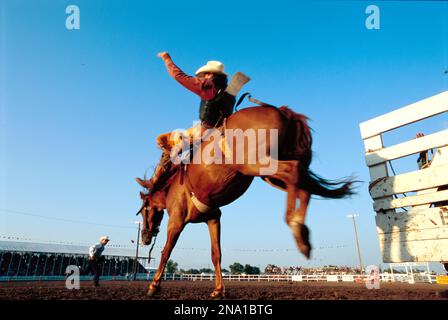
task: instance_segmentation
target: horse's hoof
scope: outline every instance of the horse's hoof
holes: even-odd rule
[[[214,291],[210,294],[210,299],[217,300],[224,299],[225,297],[225,296],[224,292],[216,290]]]
[[[310,260],[312,247],[309,241],[309,236],[310,232],[307,226],[303,224],[299,223],[293,223],[295,224],[290,224],[291,229],[292,227],[293,232],[296,242],[298,248],[303,255],[308,259]]]
[[[156,286],[150,285],[149,289],[148,290],[147,295],[148,297],[152,297],[156,295],[156,294],[160,292],[160,286]]]
[[[299,249],[302,254],[308,259],[310,259],[311,255],[311,247],[309,246],[300,246]]]
[[[309,241],[309,236],[310,232],[307,226],[303,224],[300,225],[300,226],[302,237],[303,244],[300,249],[300,251],[304,254],[307,259],[310,259],[311,253],[311,245]]]

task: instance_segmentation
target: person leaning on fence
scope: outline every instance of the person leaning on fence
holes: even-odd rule
[[[419,169],[425,169],[430,167],[433,159],[434,157],[434,151],[433,149],[421,152],[417,161]],[[446,206],[448,205],[448,201],[440,201],[431,204],[431,207],[437,207]],[[438,186],[437,191],[439,191],[448,190],[448,185]],[[424,137],[424,133],[417,133],[415,138],[419,138]],[[429,152],[431,152],[432,156],[431,160],[429,157]]]
[[[93,273],[94,277],[93,279],[95,288],[99,286],[99,279],[101,271],[101,265],[104,259],[102,253],[105,247],[110,240],[109,236],[103,236],[99,238],[99,242],[89,248],[89,255],[88,262],[87,273]]]
[[[428,150],[420,153],[418,158],[417,161],[419,169],[424,169],[429,167],[431,163],[432,159],[429,158],[429,150]],[[422,133],[417,133],[415,138],[419,138],[424,137],[424,134]],[[431,150],[431,153],[433,153],[433,150]]]

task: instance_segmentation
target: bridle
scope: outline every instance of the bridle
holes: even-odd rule
[[[142,212],[145,207],[146,209],[149,205],[149,201],[148,196],[145,196],[145,200],[142,206],[138,212],[137,211],[136,215],[142,214],[143,221],[144,225],[144,228],[147,230],[149,228],[148,224],[147,217],[144,216]],[[151,232],[150,237],[154,239],[152,242],[151,248],[150,249],[148,253],[148,263],[152,262],[151,261],[151,254],[155,245],[159,231],[159,227],[158,225],[155,229],[155,231]]]
[[[146,196],[145,198],[145,202],[144,200],[143,204],[139,210],[136,214],[136,216],[137,216],[142,213],[143,209],[148,206],[148,200]]]
[[[144,229],[148,230],[149,228],[149,224],[147,218],[148,217],[144,215],[143,212],[144,209],[149,207],[149,196],[147,195],[145,195],[143,204],[139,210],[136,214],[136,216],[140,214],[141,214],[143,219],[143,223]],[[157,237],[157,235],[159,232],[159,225],[152,229],[155,229],[155,231],[152,231],[150,234],[151,237]]]

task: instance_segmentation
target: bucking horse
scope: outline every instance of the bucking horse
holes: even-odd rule
[[[143,218],[142,243],[148,246],[158,233],[165,209],[169,216],[166,242],[162,251],[159,265],[147,292],[149,296],[155,296],[161,289],[161,278],[170,255],[182,231],[188,223],[206,223],[210,234],[212,260],[215,270],[215,288],[211,294],[210,298],[225,298],[225,291],[222,279],[221,262],[220,228],[221,207],[231,203],[243,195],[255,177],[260,177],[271,185],[285,191],[287,195],[285,220],[292,231],[298,249],[309,259],[312,249],[309,239],[309,230],[305,224],[305,218],[311,195],[334,199],[347,197],[353,194],[353,179],[349,177],[338,180],[327,180],[313,173],[309,168],[312,157],[312,137],[307,117],[292,110],[285,106],[279,108],[271,106],[255,106],[242,109],[229,116],[220,131],[221,156],[214,148],[214,157],[223,161],[201,161],[204,152],[192,152],[192,162],[185,164],[180,164],[178,169],[159,191],[148,193],[140,192],[143,204],[139,212]],[[232,135],[228,132],[244,132],[244,145],[241,152],[232,152],[232,147],[241,142],[238,134]],[[199,145],[203,151],[217,142],[216,134],[213,139],[201,139]],[[248,132],[253,132],[258,143],[252,143]],[[276,170],[267,170],[268,166]]]

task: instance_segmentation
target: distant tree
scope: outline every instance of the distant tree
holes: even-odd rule
[[[236,262],[229,266],[229,268],[231,273],[234,274],[240,274],[244,272],[244,266],[241,264],[237,262]]]
[[[214,271],[212,269],[208,268],[202,268],[198,271],[201,273],[205,273],[207,274],[214,273]]]
[[[228,270],[224,268],[223,270],[222,268],[222,273],[229,273],[229,270]]]
[[[244,273],[254,275],[256,274],[260,274],[260,269],[258,267],[252,266],[248,264],[247,263],[244,267]]]
[[[181,273],[188,274],[200,274],[200,271],[197,269],[189,269],[187,270],[181,270]]]
[[[189,270],[185,271],[185,273],[190,274],[200,274],[201,272],[197,269],[187,269]]]
[[[178,270],[178,263],[177,263],[170,259],[167,263],[166,266],[165,271],[166,269],[166,273],[173,274],[171,273],[176,273]]]

